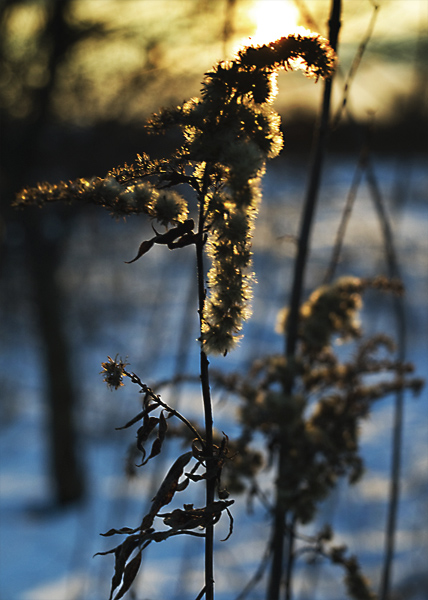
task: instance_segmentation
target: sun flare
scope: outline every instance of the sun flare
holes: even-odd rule
[[[251,43],[256,44],[265,44],[292,33],[301,33],[302,28],[298,27],[299,12],[296,6],[288,0],[257,0],[250,11],[250,17],[256,27],[255,33],[251,37]]]

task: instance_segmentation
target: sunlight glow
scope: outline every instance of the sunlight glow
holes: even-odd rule
[[[297,24],[299,15],[297,7],[288,0],[257,0],[250,12],[250,16],[256,26],[255,34],[251,36],[251,43],[256,44],[265,44],[292,33],[301,33]]]

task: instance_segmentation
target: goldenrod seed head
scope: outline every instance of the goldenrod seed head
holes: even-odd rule
[[[108,177],[101,181],[101,184],[99,188],[101,193],[107,200],[111,200],[117,197],[124,189],[122,185],[113,177]]]
[[[182,222],[186,219],[188,212],[187,202],[183,197],[174,190],[164,189],[165,190],[160,190],[158,195],[154,202],[154,206],[153,209],[156,215],[157,220],[163,225],[167,225],[171,223],[177,223]]]
[[[103,378],[107,384],[110,389],[117,389],[123,385],[123,377],[125,376],[124,371],[128,363],[122,361],[122,359],[118,359],[117,354],[114,360],[109,355],[107,361],[102,364],[103,369],[101,373],[104,377]]]

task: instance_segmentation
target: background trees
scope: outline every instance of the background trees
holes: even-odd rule
[[[172,100],[171,89],[180,101],[192,94],[192,81],[197,95],[200,73],[219,58],[218,47],[227,48],[228,35],[237,30],[242,2],[214,3],[221,13],[212,12],[208,3],[190,3],[177,21],[177,13],[164,11],[161,19],[155,13],[149,21],[150,11],[144,12],[145,28],[150,34],[140,37],[141,29],[132,34],[129,30],[139,28],[133,12],[125,38],[138,46],[137,52],[128,51],[118,52],[124,43],[120,21],[124,17],[112,6],[112,11],[103,13],[102,18],[81,14],[86,3],[76,4],[76,12],[70,16],[73,6],[64,2],[61,27],[47,32],[57,17],[53,5],[44,14],[40,4],[34,9],[32,3],[4,3],[2,17],[5,28],[10,27],[14,19],[17,28],[10,37],[2,36],[6,47],[8,39],[16,40],[16,32],[37,32],[20,49],[15,47],[15,54],[8,48],[4,53],[5,61],[10,60],[9,68],[3,69],[3,130],[6,134],[7,144],[2,143],[5,180],[12,174],[16,165],[20,165],[20,176],[30,169],[32,174],[31,178],[26,177],[25,184],[41,179],[69,179],[81,174],[90,176],[103,173],[113,164],[131,161],[147,142],[138,128],[140,115]],[[78,227],[78,221],[58,215],[53,222],[41,215],[43,222],[39,228],[43,229],[40,240],[42,261],[37,263],[43,267],[35,278],[36,285],[45,277],[40,294],[45,292],[60,281],[62,287],[76,293],[76,288],[71,287],[70,266],[66,264],[69,254],[65,253],[62,264],[57,263],[68,231],[70,243],[65,250],[69,251]],[[22,290],[28,290],[28,285],[17,265],[31,264],[24,259],[21,226],[17,217],[7,214],[4,218],[6,229],[4,264],[5,281],[10,285],[9,290],[16,290],[14,295],[8,294],[9,310],[6,314],[23,315],[15,308],[22,305]],[[86,330],[84,335],[89,336],[89,323],[98,323],[114,341],[120,328],[125,297],[130,294],[124,289],[125,280],[116,275],[113,286],[118,299],[111,309],[101,311],[99,304],[95,303],[95,311],[90,315],[86,294],[82,294],[77,300],[86,306],[78,305],[69,298],[67,313],[81,317],[85,311],[88,318],[81,327]],[[419,44],[412,45],[406,37],[408,32],[400,23],[399,31],[392,41],[374,37],[372,41],[378,56],[394,56],[393,63],[382,61],[381,75],[392,72],[394,81],[402,82],[411,70],[406,65],[397,63],[396,57],[404,55],[408,58],[412,56],[413,48],[424,48],[424,37]],[[417,114],[417,119],[401,120],[399,129],[387,127],[378,114],[381,125],[377,127],[372,148],[380,148],[388,140],[389,150],[395,142],[404,150],[407,140],[411,140],[411,150],[423,147],[421,120],[418,112],[412,109],[412,117]],[[382,86],[359,85],[356,78],[352,83],[351,115],[358,115],[357,121],[364,115],[368,105],[377,109],[391,107],[384,96],[377,104],[372,98],[378,98],[376,93]],[[71,383],[64,378],[68,367],[54,367],[63,375],[60,390],[52,394],[58,409],[58,397],[67,395],[72,387],[84,386],[83,372],[88,370],[79,353],[80,345],[75,343],[73,358],[71,362]],[[294,136],[291,124],[291,104],[286,104],[285,121],[290,127],[286,133],[285,160],[296,153],[299,146],[303,149],[302,132],[309,131],[306,140],[310,138],[310,128],[301,120]],[[354,151],[359,150],[359,129],[355,125],[355,119],[350,120],[331,138],[331,147],[338,150],[349,149],[352,138]],[[197,76],[193,80],[189,66],[202,47],[207,47],[212,54],[202,69],[199,63],[193,68]],[[14,11],[24,9],[35,10],[37,26],[33,24],[27,29]],[[14,345],[9,340],[17,340],[17,329],[11,329],[8,316],[3,319],[6,336],[5,357]],[[188,23],[194,24],[197,32],[197,50],[189,56],[189,41],[182,31],[189,31]],[[321,28],[325,27],[326,12],[318,1],[309,7],[313,20],[321,21]],[[55,311],[52,306],[45,311],[47,327],[57,335],[61,328],[58,324],[53,327]],[[151,289],[153,304],[159,306],[165,293],[165,280],[157,290]],[[415,62],[418,85],[418,99],[423,98],[422,62]],[[163,326],[160,331],[153,328],[150,334],[156,336],[157,342],[161,338],[168,339],[168,332],[159,316],[158,320]],[[349,65],[354,55],[355,45],[347,47],[345,41],[342,65],[346,66],[347,52]],[[96,240],[109,250],[114,228],[110,231]],[[344,19],[347,23],[357,20],[360,24],[357,31],[364,38],[359,17],[345,12]],[[60,358],[61,341],[53,340],[55,351],[51,353],[51,360]],[[302,97],[298,89],[279,95],[289,100]],[[117,69],[120,75],[116,77],[112,59],[120,55],[124,59]],[[39,299],[37,306],[41,309],[44,302],[53,302],[57,292],[50,291],[47,301]],[[64,492],[64,498],[79,496],[80,483],[72,487],[78,492]],[[68,329],[73,328],[65,318],[60,315],[57,320]],[[366,54],[364,60],[371,65],[376,64],[373,54]],[[360,100],[367,94],[367,89],[372,89],[371,100],[366,103]],[[34,235],[38,228],[32,215],[30,235]],[[399,164],[404,170],[410,156],[408,152]],[[25,182],[16,180],[9,188],[15,190]],[[140,56],[144,56],[147,69],[140,70]],[[64,480],[64,486],[76,478],[67,476]],[[179,26],[176,31],[169,23],[169,18]],[[169,271],[169,285],[176,286]],[[65,446],[69,452],[73,445],[68,440]],[[115,22],[113,27],[105,18],[109,16]],[[58,306],[63,311],[67,304],[61,301]],[[227,19],[233,24],[235,17],[235,26],[226,27]],[[128,244],[123,252],[129,260]],[[144,83],[144,91],[139,94],[138,87]],[[27,152],[34,158],[27,164]],[[5,199],[11,195],[11,191],[1,195]],[[138,56],[138,60],[130,61],[129,56]],[[48,154],[47,148],[53,149],[54,156]],[[135,67],[125,72],[125,65]],[[24,322],[26,328],[31,321],[27,318]],[[109,330],[107,323],[117,324]],[[75,458],[68,458],[67,463],[72,464]],[[174,74],[169,70],[176,67],[178,71]],[[86,155],[81,151],[84,146],[88,151]],[[93,394],[91,385],[91,392],[86,394],[86,399]],[[88,289],[92,289],[91,282],[87,280]],[[350,132],[356,132],[356,137],[350,137]],[[143,346],[143,341],[131,343]],[[100,65],[108,65],[104,72]],[[167,96],[159,98],[166,90]],[[56,268],[56,277],[51,276]],[[367,11],[372,8],[368,2]],[[17,379],[15,373],[13,387]],[[59,442],[67,439],[62,436]],[[382,8],[389,9],[391,4]]]

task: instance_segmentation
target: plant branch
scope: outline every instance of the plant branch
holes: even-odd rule
[[[331,258],[323,280],[324,285],[332,282],[339,261],[347,226],[351,216],[358,190],[362,179],[368,156],[368,148],[367,144],[364,144],[358,161],[351,186],[348,193],[344,209],[342,213],[341,220],[336,235]]]
[[[215,489],[215,480],[213,476],[214,469],[213,432],[213,421],[211,397],[209,381],[209,362],[207,356],[202,347],[201,340],[200,361],[200,371],[205,423],[205,441],[203,445],[206,462],[206,505],[208,506],[214,501]],[[200,326],[200,334],[202,338],[203,314],[206,294],[205,285],[205,275],[203,253],[205,242],[204,234],[205,220],[205,200],[209,185],[209,167],[206,163],[204,174],[202,188],[199,195],[199,210],[198,233],[196,241],[197,272],[198,290],[198,307]],[[205,549],[205,594],[206,600],[214,600],[214,563],[213,555],[214,535],[214,524],[207,524],[206,528]]]
[[[285,600],[291,600],[292,594],[292,585],[293,571],[295,556],[294,548],[295,544],[295,519],[293,519],[288,535],[287,561],[286,576],[286,581]]]
[[[154,393],[152,389],[142,382],[140,378],[134,373],[123,370],[124,375],[128,376],[132,382],[137,384],[141,387],[142,391],[150,396],[158,405],[163,407],[170,414],[178,418],[182,423],[186,425],[197,439],[198,439],[202,446],[204,446],[204,441],[196,429],[183,415],[163,401],[160,396]]]
[[[391,462],[389,499],[385,541],[385,552],[379,596],[380,600],[386,600],[389,596],[389,592],[395,547],[395,542],[400,491],[401,462],[402,458],[402,448],[404,401],[404,390],[398,390],[395,397],[392,443],[392,457]],[[366,176],[370,192],[381,226],[385,249],[389,278],[401,278],[399,265],[395,249],[392,230],[386,213],[382,196],[373,168],[372,162],[367,160]],[[396,313],[398,328],[398,357],[400,361],[404,361],[406,352],[406,321],[403,299],[397,296],[394,300],[394,308]]]
[[[297,344],[299,311],[301,300],[311,232],[320,182],[329,127],[329,120],[332,84],[332,78],[328,78],[324,84],[324,89],[321,113],[313,144],[311,171],[305,201],[295,262],[289,314],[287,321],[285,353],[289,362],[293,363]],[[284,540],[286,531],[285,524],[286,513],[283,500],[283,491],[285,466],[287,458],[287,447],[286,440],[281,440],[279,449],[275,512],[273,521],[272,558],[271,572],[268,587],[268,600],[279,600],[283,568]],[[332,0],[329,24],[329,38],[331,47],[336,52],[341,22],[341,0]],[[291,376],[284,391],[286,395],[291,395],[294,383]],[[288,588],[287,597],[291,599],[291,590]],[[293,531],[288,534],[293,537]]]
[[[305,199],[298,243],[298,249],[294,267],[294,273],[286,340],[286,356],[294,357],[297,340],[299,308],[301,300],[312,226],[320,184],[329,129],[329,120],[332,84],[333,78],[325,80],[321,113],[318,127],[315,133],[315,138],[313,143],[312,160],[309,181]],[[341,0],[332,0],[332,8],[329,22],[330,30],[329,37],[331,46],[336,52],[340,26]]]
[[[346,107],[352,82],[359,67],[368,44],[372,36],[379,9],[379,5],[372,0],[373,11],[371,19],[368,26],[366,34],[358,49],[353,61],[345,82],[342,99],[342,102],[331,124],[331,129],[335,130],[338,126]]]
[[[251,578],[235,599],[236,600],[245,600],[250,592],[263,577],[268,566],[269,561],[271,553],[271,546],[270,541],[265,550],[259,565],[257,569]]]

